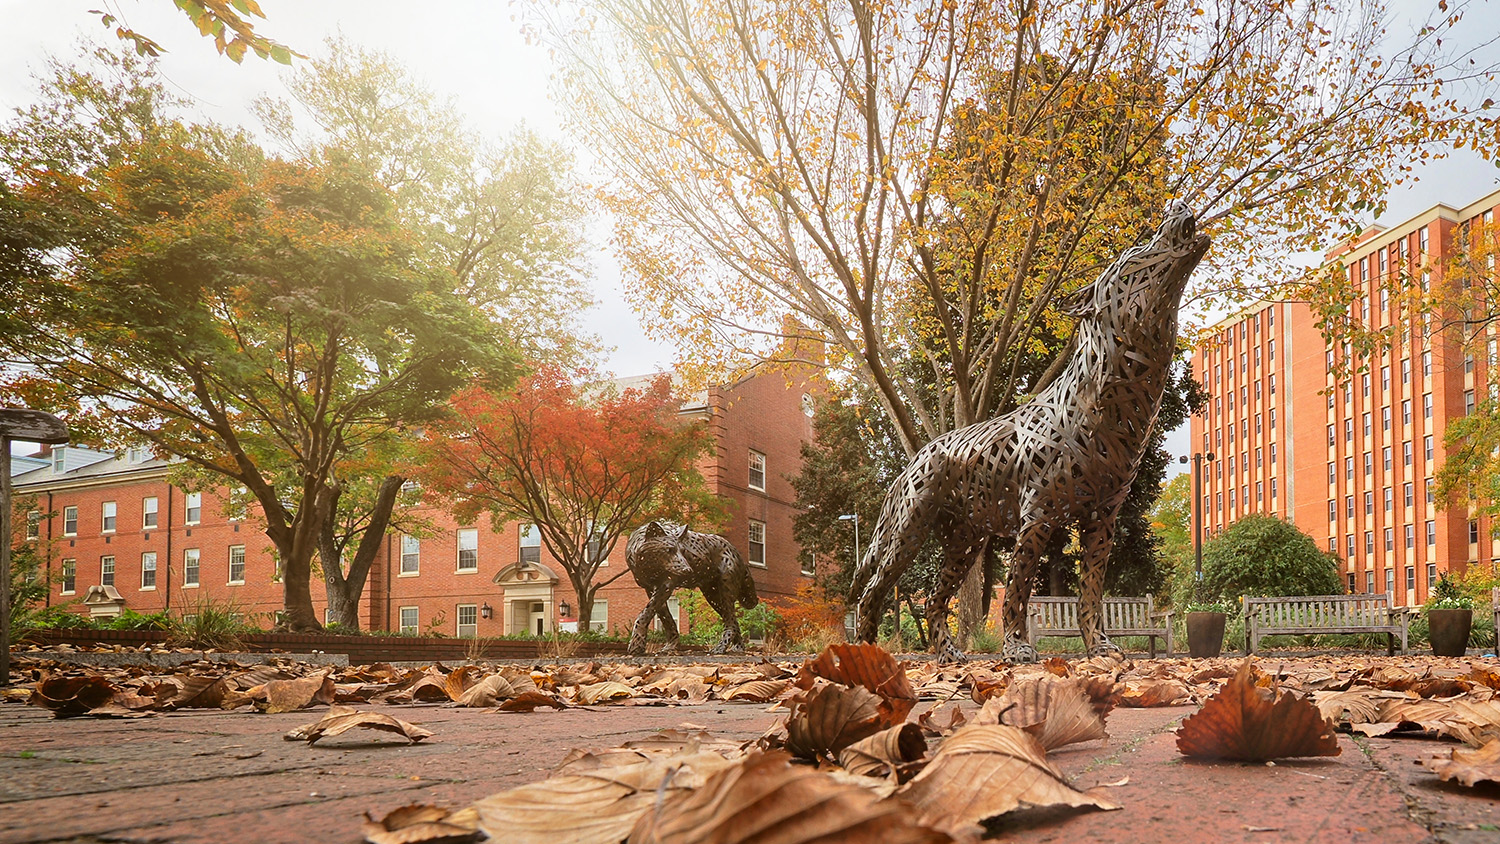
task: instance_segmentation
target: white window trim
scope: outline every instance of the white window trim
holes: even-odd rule
[[[142,498],[142,530],[151,530],[158,529],[160,524],[160,505],[158,496],[146,496]],[[151,524],[147,524],[146,519],[148,515],[155,517],[155,523]],[[148,501],[154,502],[154,505],[149,511],[144,503]]]
[[[766,542],[767,526],[765,522],[751,519],[747,526],[747,565],[752,567],[765,569],[769,566],[764,560],[761,562],[754,562],[749,555],[749,546],[752,541],[750,538],[751,528],[758,523],[761,527],[761,536],[760,545],[762,549],[762,556],[766,557]]]
[[[409,631],[413,633],[420,633],[420,608],[417,606],[403,606],[398,608],[397,616],[398,626],[397,633],[405,633]],[[404,615],[407,610],[412,610],[414,617],[414,624],[409,627],[404,624]]]
[[[478,634],[479,609],[477,604],[458,604],[455,608],[455,637],[464,638],[471,636],[477,638]],[[461,622],[462,612],[465,608],[473,610],[474,621],[471,626],[474,628],[472,634],[465,634],[462,629],[465,625]]]
[[[60,562],[60,573],[63,571],[62,566],[71,562],[73,565],[73,571],[74,589],[60,588],[60,595],[71,595],[76,594],[77,570],[77,559],[65,559]],[[65,586],[65,578],[59,582],[60,587]]]
[[[145,565],[145,558],[147,554],[153,555],[153,568],[151,569],[154,579],[159,571],[159,556],[154,552],[143,552],[141,564],[141,581],[143,585],[140,587],[140,591],[156,591],[157,587],[154,583],[149,586],[144,585],[146,568]]]
[[[41,515],[40,511],[33,510],[28,512],[26,517],[25,536],[26,541],[39,541],[40,537],[41,521]]]
[[[747,488],[753,490],[765,493],[768,479],[767,476],[767,457],[764,453],[754,449],[749,449],[749,461],[747,467]],[[760,459],[760,464],[759,468],[761,477],[761,482],[760,486],[756,486],[751,479],[749,473],[754,467],[755,459],[758,455]]]
[[[70,537],[78,535],[78,507],[75,505],[64,506],[63,513],[63,537]],[[73,526],[71,531],[67,528],[68,522],[68,511],[73,510]]]
[[[201,587],[201,549],[184,549],[184,567],[183,571],[184,575],[184,582],[180,588],[189,588],[196,589]],[[191,582],[187,582],[187,553],[190,551],[198,551],[198,579]]]
[[[202,492],[191,492],[185,493],[184,500],[184,526],[195,526],[201,524],[202,516]],[[197,502],[198,518],[193,518],[188,515],[193,508],[191,503],[196,495]]]
[[[115,501],[105,501],[101,503],[101,534],[112,534],[117,532],[118,520],[118,503]],[[114,515],[106,516],[106,507],[113,505]],[[106,519],[113,519],[115,527],[105,527],[106,523]]]
[[[455,573],[465,575],[477,574],[479,570],[478,551],[478,528],[461,528],[456,530],[455,535],[456,548],[455,553]],[[461,564],[463,549],[461,542],[461,535],[471,531],[474,535],[474,567],[465,569]]]
[[[244,578],[248,567],[247,550],[246,546],[242,545],[231,545],[226,558],[227,572],[230,578],[225,585],[235,586],[242,585],[246,582]],[[241,549],[242,556],[241,565],[241,578],[238,580],[233,579],[233,553],[235,548]],[[200,573],[201,571],[201,556],[200,558]]]
[[[420,575],[421,557],[420,538],[403,533],[398,540],[399,544],[398,551],[398,570],[397,577],[416,577]],[[405,559],[406,555],[405,544],[407,538],[417,539],[417,550],[414,555],[416,559],[416,566],[413,571],[405,571]]]

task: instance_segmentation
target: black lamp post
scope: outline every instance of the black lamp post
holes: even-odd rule
[[[1215,456],[1213,452],[1201,453],[1192,454],[1194,482],[1193,508],[1195,513],[1194,524],[1195,583],[1195,599],[1201,602],[1204,598],[1203,591],[1202,544],[1203,522],[1203,479],[1202,474],[1204,462],[1213,462]]]

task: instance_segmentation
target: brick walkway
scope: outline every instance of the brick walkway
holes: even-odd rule
[[[43,709],[15,704],[0,704],[0,842],[356,842],[362,812],[382,813],[411,801],[460,806],[510,786],[542,779],[572,747],[610,747],[662,728],[690,722],[731,738],[752,739],[778,720],[763,704],[715,704],[691,707],[613,706],[520,714],[427,705],[373,708],[419,723],[437,735],[413,747],[383,739],[386,734],[357,730],[312,746],[282,740],[283,732],[319,718],[317,710],[266,716],[250,712],[185,711],[127,720],[55,719]],[[1356,739],[1341,735],[1341,757],[1277,763],[1273,766],[1190,762],[1176,754],[1172,732],[1192,707],[1154,709],[1116,709],[1107,720],[1112,739],[1056,750],[1052,757],[1082,788],[1128,780],[1107,793],[1126,808],[1118,812],[1020,816],[1000,827],[996,840],[1123,842],[1445,842],[1500,842],[1500,788],[1485,784],[1475,790],[1440,782],[1412,761],[1447,744],[1413,739]]]

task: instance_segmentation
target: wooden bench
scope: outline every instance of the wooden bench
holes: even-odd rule
[[[1404,607],[1391,607],[1389,596],[1384,594],[1363,594],[1359,595],[1332,596],[1242,597],[1242,604],[1246,627],[1246,654],[1254,653],[1262,637],[1269,635],[1304,635],[1382,633],[1387,635],[1389,655],[1395,653],[1395,637],[1399,634],[1402,654],[1408,653],[1409,612]]]
[[[1111,597],[1103,599],[1104,629],[1107,636],[1149,636],[1150,657],[1156,657],[1157,637],[1165,638],[1166,657],[1171,657],[1173,652],[1172,611],[1156,612],[1152,594],[1141,597]],[[1081,637],[1078,619],[1079,598],[1075,597],[1031,596],[1029,603],[1027,640],[1034,646],[1041,637]]]

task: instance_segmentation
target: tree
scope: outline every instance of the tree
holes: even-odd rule
[[[218,52],[239,64],[249,50],[259,57],[290,65],[293,56],[306,58],[286,46],[255,32],[251,16],[266,19],[256,0],[174,0],[175,5],[195,26],[203,37],[211,37]],[[142,33],[125,25],[115,14],[93,8],[89,13],[100,15],[100,21],[106,28],[113,27],[118,40],[132,45],[138,55],[153,58],[166,51],[154,40]]]
[[[1330,595],[1343,594],[1339,557],[1320,549],[1315,541],[1290,523],[1269,515],[1249,514],[1233,524],[1204,545],[1204,600],[1234,600],[1241,596]]]
[[[703,423],[681,423],[668,376],[662,375],[644,387],[617,392],[603,385],[584,389],[570,382],[556,366],[540,366],[512,390],[494,391],[475,385],[453,398],[451,417],[430,428],[421,448],[419,477],[427,490],[451,497],[461,519],[487,511],[495,526],[522,519],[537,526],[544,546],[563,568],[578,598],[579,630],[588,630],[596,591],[627,573],[625,568],[600,584],[593,581],[620,538],[647,521],[664,518],[687,523],[722,520],[722,510],[695,467],[695,461],[712,450],[714,440]]]
[[[1171,597],[1174,605],[1181,606],[1192,597],[1195,580],[1195,561],[1192,536],[1192,475],[1184,471],[1165,483],[1150,512],[1150,528],[1156,539],[1164,562],[1171,572]]]
[[[430,266],[399,224],[385,191],[348,167],[309,168],[267,160],[247,169],[219,158],[188,126],[172,125],[166,139],[120,144],[117,164],[70,174],[12,159],[20,193],[50,210],[65,239],[56,278],[38,279],[9,315],[17,329],[0,340],[7,358],[26,364],[6,377],[2,392],[68,413],[70,425],[109,443],[141,442],[242,485],[259,505],[284,576],[286,626],[294,630],[318,629],[309,591],[312,555],[341,493],[331,469],[350,455],[378,449],[404,427],[425,423],[450,393],[482,367],[501,378],[514,363],[494,342],[481,315],[454,293],[451,274]]]
[[[995,415],[1039,386],[1024,380],[1022,362],[1036,339],[1059,327],[1055,299],[1141,236],[1142,213],[1170,195],[1188,200],[1217,241],[1211,260],[1253,281],[1284,278],[1292,256],[1379,202],[1405,162],[1447,142],[1482,143],[1496,125],[1445,93],[1492,70],[1441,53],[1441,39],[1459,23],[1451,12],[1393,52],[1388,50],[1378,2],[1338,5],[1226,0],[1208,8],[1187,0],[1103,4],[832,0],[811,2],[608,0],[557,3],[535,0],[530,25],[559,55],[576,129],[613,173],[603,198],[616,214],[631,296],[705,369],[776,359],[788,332],[830,344],[832,362],[865,382],[910,453],[939,433]],[[925,373],[903,368],[903,360],[923,362]]]

